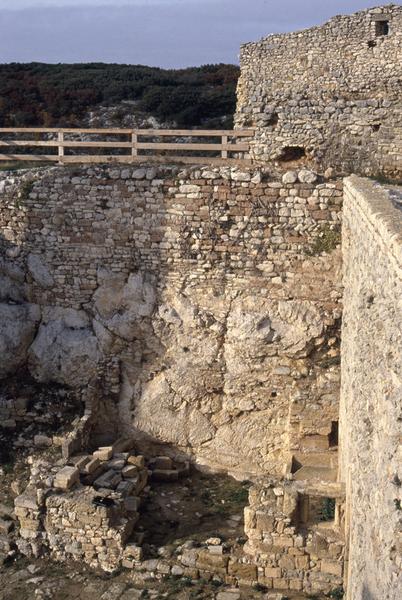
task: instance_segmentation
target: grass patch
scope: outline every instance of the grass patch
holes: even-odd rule
[[[6,162],[0,164],[0,171],[16,171],[28,169],[36,169],[39,167],[43,167],[52,166],[53,164],[52,162],[48,162],[22,161],[9,161],[11,162],[6,161]]]
[[[208,488],[203,491],[201,495],[201,499],[204,504],[209,507],[212,513],[226,515],[232,512],[237,512],[247,506],[250,483],[246,482],[240,483],[234,481],[216,488]]]

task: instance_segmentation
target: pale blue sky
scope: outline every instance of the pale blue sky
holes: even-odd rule
[[[95,61],[140,64],[165,67],[180,67],[219,62],[237,62],[240,43],[256,40],[270,33],[291,31],[322,23],[335,14],[347,14],[378,4],[369,0],[0,0],[0,62],[82,62]]]

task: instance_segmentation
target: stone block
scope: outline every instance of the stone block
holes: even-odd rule
[[[35,435],[34,438],[34,443],[35,447],[42,448],[46,448],[52,446],[52,438],[49,437],[44,435]]]
[[[137,466],[139,468],[144,468],[145,466],[145,461],[144,456],[141,455],[135,456],[132,455],[128,457],[127,461],[129,464]]]
[[[92,458],[84,465],[83,469],[82,469],[85,474],[91,474],[95,472],[99,467],[101,463],[99,459],[97,458]]]
[[[217,596],[216,597],[217,600],[238,600],[241,598],[241,594],[239,590],[226,590],[224,591],[218,592]]]
[[[274,542],[276,546],[281,547],[292,547],[294,543],[293,537],[284,535],[276,538],[275,538]]]
[[[310,435],[305,437],[301,439],[300,445],[303,450],[312,450],[321,451],[329,449],[329,440],[328,436]]]
[[[257,580],[257,569],[256,565],[244,563],[237,562],[230,560],[228,567],[228,574],[233,576],[244,581],[252,582]]]
[[[265,577],[269,578],[276,579],[280,578],[282,576],[282,572],[281,568],[277,567],[266,567],[265,570]]]
[[[163,470],[171,470],[173,466],[173,463],[171,458],[170,457],[162,456],[157,456],[152,462],[152,469]]]
[[[309,568],[309,556],[307,555],[299,557],[296,557],[295,561],[296,567],[296,568],[301,570],[305,570]]]
[[[103,488],[110,489],[114,489],[118,486],[121,481],[121,475],[112,469],[111,469],[99,477],[94,481],[94,486],[96,489]]]
[[[178,481],[179,475],[177,470],[156,469],[152,471],[152,478],[157,481]]]
[[[116,470],[117,471],[122,471],[124,468],[126,464],[126,460],[125,459],[117,458],[113,457],[112,459],[107,462],[107,468]]]
[[[274,525],[275,521],[274,517],[268,515],[264,513],[258,512],[256,513],[257,525],[257,529],[267,532],[272,532],[274,529]]]
[[[133,560],[140,561],[142,560],[143,552],[141,547],[135,544],[130,543],[125,546],[123,554],[125,558],[132,558]]]
[[[229,561],[229,557],[224,555],[223,556],[210,554],[209,552],[203,550],[199,552],[197,561],[196,565],[199,569],[203,569],[209,571],[220,573],[227,573],[227,566]]]
[[[85,473],[85,467],[91,460],[91,456],[87,455],[83,455],[85,456],[74,457],[71,462],[72,462],[73,466],[74,466],[79,469],[80,473]]]
[[[303,581],[300,579],[290,579],[289,582],[289,589],[291,590],[298,591],[302,591],[303,587]]]
[[[289,580],[287,579],[281,578],[279,579],[273,579],[273,585],[274,589],[289,589]]]
[[[59,471],[57,473],[54,480],[54,485],[55,487],[66,491],[73,487],[79,480],[79,472],[78,468],[70,466],[66,466]]]
[[[121,473],[124,479],[135,477],[136,476],[138,472],[138,468],[134,465],[127,465],[122,468]]]
[[[127,480],[120,483],[119,483],[116,489],[117,492],[121,494],[124,497],[130,496],[135,487],[135,483],[133,481]]]
[[[97,451],[93,452],[93,458],[99,459],[101,461],[106,461],[112,458],[113,454],[113,449],[112,445],[107,447],[102,447],[97,450]]]
[[[325,560],[321,560],[321,572],[326,573],[337,576],[338,577],[342,577],[343,573],[343,570],[342,565],[340,562]]]
[[[36,491],[26,492],[15,498],[14,503],[15,507],[27,509],[37,511],[38,507]]]
[[[221,545],[209,545],[208,547],[208,551],[212,554],[220,555],[223,554],[223,546]]]
[[[279,566],[283,569],[289,570],[293,570],[295,567],[295,561],[293,557],[287,555],[283,555],[279,560],[278,562]]]

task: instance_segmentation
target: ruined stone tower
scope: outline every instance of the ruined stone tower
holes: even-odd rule
[[[402,76],[401,43],[402,31],[402,6],[389,5],[348,16],[336,16],[325,25],[289,34],[271,35],[259,42],[242,45],[240,54],[241,74],[238,86],[237,127],[255,127],[257,131],[253,146],[253,157],[259,160],[276,161],[284,167],[288,161],[305,160],[323,170],[330,168],[341,174],[355,173],[365,175],[387,174],[394,175],[401,171],[402,124],[400,80]]]

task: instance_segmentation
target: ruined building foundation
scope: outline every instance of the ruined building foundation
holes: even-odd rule
[[[112,573],[124,568],[136,583],[173,577],[213,580],[232,586],[260,586],[270,599],[346,592],[348,600],[398,600],[401,595],[401,391],[402,193],[398,184],[377,182],[346,173],[399,177],[402,150],[397,92],[401,7],[389,6],[331,20],[327,25],[297,34],[271,37],[243,48],[237,124],[256,127],[251,167],[166,165],[59,167],[4,173],[0,181],[0,400],[2,450],[32,449],[26,431],[45,422],[40,406],[45,389],[71,418],[61,435],[35,435],[28,485],[14,488],[16,527],[12,541],[0,536],[0,553],[14,545],[21,554],[86,564]],[[225,542],[216,537],[147,556],[144,543],[144,512],[156,481],[176,483],[198,471],[233,476],[250,490],[244,511],[244,535]],[[16,383],[35,389],[41,400],[16,393]]]

